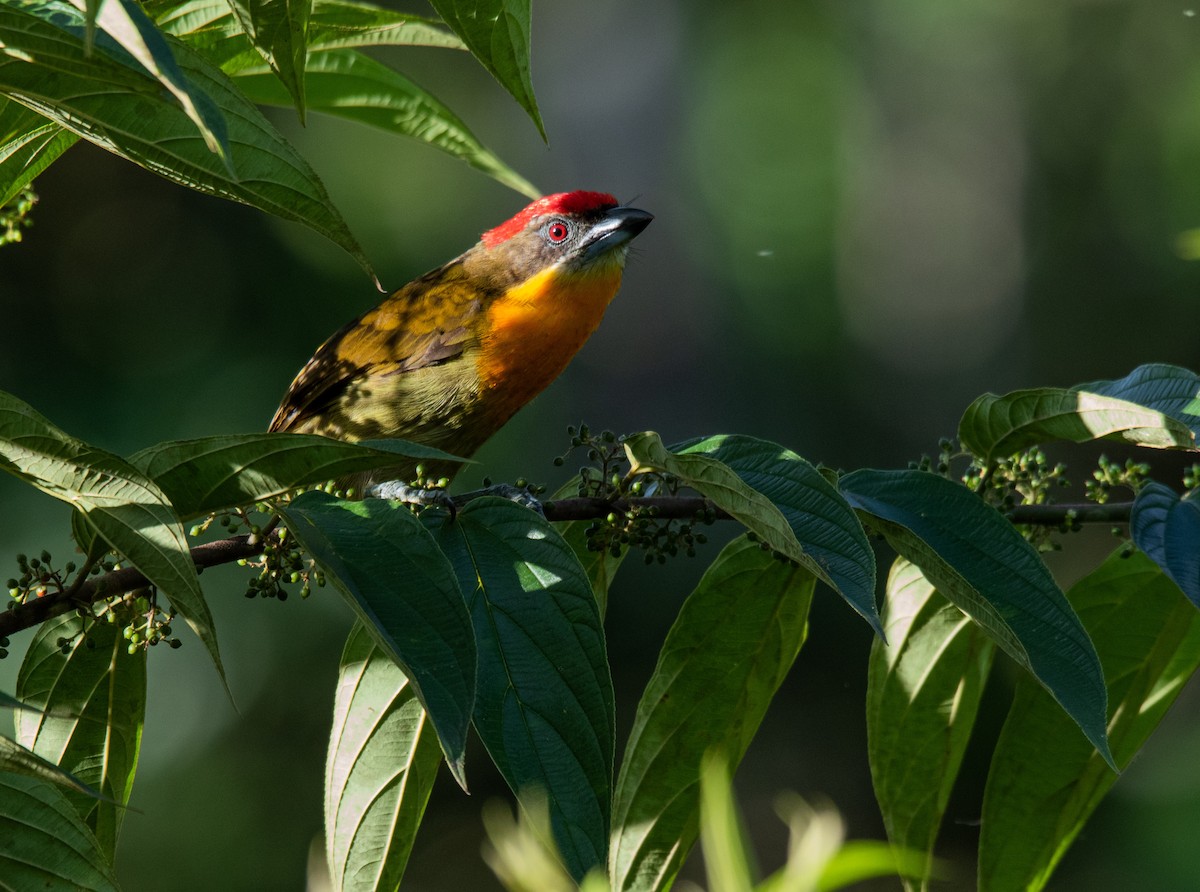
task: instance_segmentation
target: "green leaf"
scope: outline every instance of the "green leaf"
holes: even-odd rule
[[[875,603],[875,566],[874,555],[863,529],[853,511],[837,489],[813,466],[795,453],[777,444],[747,436],[719,435],[670,448],[677,454],[707,454],[727,465],[750,487],[767,497],[784,516],[804,550],[822,567],[838,593],[882,636],[882,629]]]
[[[12,200],[79,138],[42,116],[13,100],[0,96],[0,207]]]
[[[67,435],[21,400],[0,391],[0,470],[6,470],[84,513],[89,524],[105,542],[140,570],[170,601],[204,643],[224,685],[225,681],[211,614],[202,594],[182,526],[163,491],[129,462]]]
[[[0,874],[7,889],[69,889],[84,892],[119,892],[112,869],[92,835],[62,793],[43,781],[17,774],[0,772]]]
[[[470,51],[528,113],[545,141],[546,133],[535,98],[530,76],[530,36],[531,0],[429,0],[438,14],[463,40]]]
[[[455,570],[472,615],[479,652],[478,687],[473,720],[479,736],[510,787],[523,803],[542,795],[547,799],[555,839],[569,873],[578,881],[594,866],[603,865],[608,842],[614,749],[614,703],[602,625],[589,583],[571,549],[539,514],[506,500],[488,497],[473,500],[452,519],[437,511],[423,515]]]
[[[447,31],[434,20],[350,0],[315,0],[309,26],[310,47],[313,51],[362,46],[419,46],[465,50],[466,46],[459,37]]]
[[[870,517],[870,525],[882,532],[896,551],[918,566],[938,591],[979,624],[991,638],[1047,688],[1106,760],[1112,762],[1105,734],[1106,695],[1100,663],[1089,637],[1037,552],[998,511],[993,510],[963,486],[934,474],[917,470],[883,471],[864,469],[842,477],[842,490],[852,504]]]
[[[1155,363],[1140,366],[1124,378],[1111,381],[1099,381],[1081,385],[1075,389],[1128,401],[1163,413],[1187,425],[1194,434],[1200,435],[1200,377],[1186,369],[1167,364]]]
[[[873,643],[869,665],[867,700],[868,749],[873,783],[889,838],[895,846],[917,851],[920,860],[907,888],[922,888],[932,869],[935,840],[970,737],[994,653],[994,645],[962,611],[939,596],[918,568],[900,557],[893,565],[886,584],[885,611],[887,644],[878,639]]]
[[[97,622],[87,625],[87,647],[82,636],[83,620],[73,613],[44,621],[31,642],[17,678],[17,696],[43,712],[23,712],[16,715],[17,738],[32,751],[68,771],[107,799],[99,800],[90,791],[69,793],[67,797],[94,835],[111,862],[132,788],[139,754],[146,702],[146,650],[141,648],[131,655],[116,623]],[[63,638],[71,642],[65,657],[57,642]]]
[[[1069,723],[1043,690],[1023,679],[1018,683],[1011,708],[995,750],[984,796],[979,864],[979,888],[984,892],[1043,889],[1059,860],[1117,777],[1070,729]],[[1116,763],[1123,768],[1129,764],[1200,663],[1200,615],[1150,559],[1136,552],[1123,560],[1119,549],[1068,593],[1103,659],[1109,700],[1108,731]]]
[[[291,97],[302,123],[305,119],[305,70],[308,42],[308,28],[313,0],[228,0],[230,6],[252,44],[284,86]]]
[[[228,139],[228,129],[223,113],[206,94],[194,88],[178,65],[167,38],[134,0],[104,0],[97,5],[95,0],[70,0],[75,7],[86,14],[94,10],[99,27],[125,50],[171,94],[200,133],[209,151],[220,157],[230,175],[234,175]]]
[[[94,53],[85,52],[80,15],[70,4],[46,2],[19,8],[0,4],[0,41],[8,50],[0,56],[0,92],[107,150],[192,189],[247,204],[286,219],[303,223],[343,247],[370,273],[369,263],[312,168],[225,76],[204,57],[180,42],[170,43],[182,73],[197,92],[207,95],[228,121],[230,154],[237,177],[231,176],[220,159],[209,151],[195,126],[173,98],[131,58],[100,33]]]
[[[417,139],[443,151],[526,196],[537,197],[540,191],[506,165],[480,142],[465,124],[447,107],[430,94],[399,73],[355,50],[344,49],[317,53],[310,58],[307,71],[308,104],[311,109]],[[235,82],[252,101],[269,105],[287,104],[287,96],[278,79],[262,67],[246,69],[235,74]]]
[[[1011,455],[1036,444],[1058,440],[1080,443],[1105,438],[1123,440],[1143,447],[1195,449],[1195,436],[1187,426],[1161,412],[1106,395],[1059,388],[1038,388],[1015,391],[1006,395],[984,394],[969,406],[960,421],[958,435],[962,446],[986,462]]]
[[[476,648],[470,620],[454,570],[426,530],[407,506],[375,499],[348,502],[317,491],[305,493],[279,509],[287,527],[341,591],[380,649],[389,655],[411,681],[414,692],[431,719],[454,777],[465,788],[464,765],[466,736],[476,695]]]
[[[777,559],[743,536],[730,543],[712,564],[684,604],[659,655],[658,664],[640,700],[618,780],[613,809],[613,840],[608,868],[614,890],[663,890],[668,888],[698,834],[700,764],[707,749],[720,749],[732,768],[740,762],[770,702],[790,668],[804,640],[815,579],[807,571]]]
[[[191,518],[276,497],[303,486],[388,467],[407,466],[424,461],[466,461],[432,447],[400,440],[385,440],[351,443],[311,434],[262,433],[218,436],[156,444],[133,455],[128,461],[156,482],[169,497],[181,517]]]
[[[390,655],[378,647],[362,624],[354,625],[341,658],[326,769],[325,800],[326,853],[335,889],[351,892],[398,888],[429,798],[442,756],[435,732],[410,683]]]
[[[555,527],[563,539],[573,550],[590,581],[602,620],[606,612],[609,590],[613,578],[630,551],[625,547],[615,556],[609,551],[596,552],[587,549],[588,538],[586,532],[593,522],[589,520],[561,522]],[[578,479],[568,480],[548,501],[554,501],[578,496]]]
[[[1130,533],[1136,545],[1157,564],[1196,606],[1200,608],[1200,502],[1194,494],[1182,499],[1167,486],[1151,481],[1139,490],[1131,512]]]
[[[700,834],[709,888],[723,892],[751,892],[753,880],[744,829],[732,792],[732,781],[726,757],[715,751],[705,755],[700,772]]]
[[[866,841],[849,841],[842,846],[826,864],[817,887],[818,892],[845,888],[879,877],[899,875],[904,880],[919,880],[925,868],[925,857],[922,852],[900,849],[882,842]]]
[[[684,485],[702,494],[757,536],[771,549],[800,564],[837,590],[821,563],[805,552],[784,515],[768,498],[743,482],[737,473],[717,459],[701,454],[675,455],[668,451],[657,433],[647,432],[625,437],[624,444],[631,466],[631,473],[664,472],[677,478]]]
[[[5,736],[0,736],[0,773],[7,772],[51,782],[65,788],[97,798],[98,794],[78,779],[55,764],[38,755]],[[25,708],[17,700],[15,708]]]

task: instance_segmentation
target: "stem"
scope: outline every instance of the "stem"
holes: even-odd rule
[[[85,580],[87,563],[71,587],[22,603],[10,602],[9,609],[0,611],[0,638],[30,628],[52,617],[150,585],[150,580],[135,567],[127,567]],[[599,498],[568,498],[542,503],[546,519],[555,522],[582,521],[602,518],[611,513],[623,513],[633,508],[648,509],[659,519],[690,519],[703,512],[711,512],[717,519],[726,520],[731,516],[701,496],[654,496],[610,501]],[[1052,526],[1062,525],[1073,512],[1075,522],[1115,524],[1128,523],[1133,502],[1101,504],[1090,503],[1018,506],[1005,514],[1012,523]],[[190,550],[190,555],[198,570],[261,555],[267,539],[277,522],[272,522],[257,538],[241,535],[198,545]]]

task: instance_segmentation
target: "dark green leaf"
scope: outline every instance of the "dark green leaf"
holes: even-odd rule
[[[65,3],[41,3],[20,9],[0,5],[0,40],[9,50],[0,56],[0,91],[94,143],[189,188],[244,203],[287,219],[301,222],[345,248],[370,273],[369,263],[313,170],[219,69],[197,52],[178,42],[170,44],[179,66],[194,91],[207,95],[228,121],[230,154],[237,177],[231,176],[220,159],[209,151],[195,126],[173,98],[131,58],[102,34],[98,35],[95,53],[86,54],[78,11]],[[48,16],[43,18],[25,12],[26,8]]]
[[[277,496],[305,485],[324,482],[358,473],[392,467],[407,467],[423,461],[465,461],[435,448],[399,440],[382,440],[356,444],[309,434],[263,433],[240,435],[226,435],[157,444],[132,455],[129,460],[162,488],[183,518],[198,517],[235,506],[245,505]]]
[[[534,95],[529,68],[531,0],[429,0],[440,16],[463,40],[470,51],[528,113],[545,141],[546,133]]]
[[[227,125],[223,114],[207,95],[193,86],[180,68],[165,35],[160,31],[137,3],[132,0],[107,0],[98,4],[96,22],[102,30],[126,51],[172,95],[200,133],[209,151],[220,157],[230,175],[234,175],[230,150]],[[96,0],[70,0],[75,7],[87,14],[97,7]]]
[[[67,789],[91,796],[95,799],[98,794],[78,779],[54,764],[7,737],[0,735],[0,772],[7,772],[51,782]],[[24,707],[17,701],[17,708]]]
[[[1136,545],[1158,564],[1193,603],[1200,608],[1200,504],[1195,495],[1182,499],[1168,487],[1156,482],[1149,482],[1142,487],[1135,500],[1130,517],[1130,533]]]
[[[1112,381],[1099,381],[1081,385],[1075,389],[1124,400],[1159,411],[1187,425],[1194,434],[1200,435],[1200,377],[1186,369],[1167,364],[1155,363],[1140,366],[1124,378]]]
[[[67,435],[22,401],[0,391],[0,470],[8,471],[84,513],[90,525],[108,545],[126,558],[163,592],[204,643],[224,684],[225,677],[219,654],[212,617],[201,591],[182,526],[164,493],[153,482],[127,461]]]
[[[101,801],[88,793],[72,792],[67,796],[111,862],[132,788],[139,753],[146,701],[146,649],[139,649],[131,655],[117,625],[104,622],[89,623],[86,640],[95,646],[89,648],[80,634],[83,621],[73,613],[45,621],[34,636],[18,674],[17,693],[25,702],[44,712],[21,712],[16,717],[18,740],[32,751],[68,771],[107,799]],[[57,642],[61,639],[70,640],[69,653],[64,657]]]
[[[864,531],[853,511],[834,485],[830,484],[817,469],[795,453],[777,444],[747,436],[719,435],[671,448],[672,452],[685,454],[702,453],[717,459],[729,467],[749,486],[765,496],[781,511],[804,550],[822,567],[838,593],[881,635],[882,631],[875,603],[875,558]]]
[[[308,105],[311,109],[351,120],[422,141],[463,161],[526,196],[537,197],[540,191],[506,165],[480,142],[461,119],[434,97],[399,73],[355,50],[343,49],[314,54],[309,60],[307,72]],[[287,104],[288,98],[279,80],[262,67],[246,69],[235,74],[235,82],[251,100],[264,104]]]
[[[1115,782],[1117,776],[1083,741],[1070,732],[1070,724],[1043,689],[1022,678],[993,756],[984,798],[979,863],[979,888],[985,892],[1041,889],[1093,810]],[[1103,659],[1109,699],[1109,738],[1117,765],[1126,768],[1200,664],[1200,615],[1146,555],[1136,553],[1123,560],[1120,549],[1071,589],[1069,596]]]
[[[873,643],[869,666],[867,701],[868,746],[873,785],[892,845],[920,853],[920,865],[905,886],[920,889],[929,878],[936,837],[969,740],[994,653],[994,645],[962,611],[938,595],[916,566],[898,557],[887,580],[884,617],[888,644],[878,639]]]
[[[567,868],[577,881],[605,860],[608,842],[614,747],[614,703],[602,625],[588,580],[570,548],[541,516],[508,500],[487,497],[473,500],[453,517],[425,512],[437,541],[452,563],[471,610],[479,651],[478,688],[473,719],[477,732],[506,781],[523,802],[540,795],[547,797],[554,836]]]
[[[1162,412],[1106,395],[1059,388],[1038,388],[1015,391],[1006,395],[984,394],[969,406],[960,422],[958,436],[964,447],[986,462],[1005,457],[1040,443],[1058,440],[1080,443],[1102,438],[1119,439],[1144,447],[1195,449],[1195,436],[1187,426]]]
[[[39,114],[12,100],[0,95],[0,207],[12,200],[64,152],[77,141],[78,137]]]
[[[740,762],[774,694],[788,672],[804,640],[815,579],[808,571],[779,560],[742,536],[724,548],[684,604],[664,644],[654,673],[640,701],[618,780],[613,810],[614,832],[608,870],[615,891],[667,889],[698,833],[699,781],[704,752],[714,747],[724,754],[731,769]]]
[[[302,123],[305,118],[305,70],[308,42],[308,28],[313,0],[228,0],[230,6],[252,44],[284,86],[291,97]]]
[[[44,781],[17,774],[0,772],[0,872],[5,888],[14,890],[53,889],[68,889],[80,892],[119,892],[112,869],[93,836],[60,791]]]
[[[1106,738],[1106,694],[1101,667],[1089,637],[1036,551],[1000,513],[989,507],[965,487],[937,475],[920,471],[881,471],[866,469],[842,477],[842,490],[852,504],[870,516],[870,524],[884,534],[894,549],[917,566],[938,591],[975,620],[1006,652],[1036,676],[1075,721],[1105,759],[1112,762]]]
[[[376,646],[371,635],[360,622],[350,633],[341,659],[331,735],[326,764],[325,805],[326,850],[334,888],[346,892],[368,892],[399,887],[434,781],[442,756],[435,732],[411,685],[390,655]]]
[[[376,499],[344,501],[322,492],[307,492],[279,508],[289,530],[339,587],[377,645],[395,661],[412,683],[415,693],[430,717],[454,777],[464,786],[464,748],[476,693],[476,650],[471,621],[453,569],[428,532],[406,506]]]

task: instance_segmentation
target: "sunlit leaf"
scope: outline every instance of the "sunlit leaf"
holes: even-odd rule
[[[182,526],[166,495],[147,476],[123,459],[69,436],[22,401],[0,391],[0,470],[5,470],[82,512],[95,532],[158,587],[203,642],[224,684],[225,677],[219,654],[212,617],[201,591]]]
[[[533,511],[506,500],[487,497],[473,500],[452,517],[427,511],[425,516],[439,545],[452,562],[471,611],[479,651],[478,686],[473,719],[477,732],[507,783],[523,802],[533,794],[546,797],[554,837],[569,872],[578,882],[593,867],[604,863],[608,842],[614,749],[614,703],[602,625],[590,584],[573,552],[547,521]]]
[[[386,440],[352,443],[309,434],[262,433],[241,435],[223,435],[157,444],[132,455],[128,461],[154,480],[168,496],[181,517],[191,518],[271,498],[302,486],[334,480],[348,475],[398,466],[405,468],[421,461],[465,461],[435,448],[400,440]]]
[[[49,619],[39,628],[30,645],[17,678],[17,695],[43,712],[21,712],[16,717],[17,738],[32,751],[68,771],[107,799],[103,801],[83,792],[69,792],[68,797],[111,861],[132,788],[139,753],[146,701],[146,652],[143,647],[131,655],[116,623],[88,623],[86,642],[81,635],[83,621],[74,613]],[[58,641],[68,640],[68,653],[64,655]]]
[[[13,100],[0,96],[0,207],[12,200],[77,140],[78,136]]]
[[[332,729],[326,763],[325,806],[326,851],[335,889],[345,892],[374,892],[378,889],[396,889],[400,884],[442,757],[435,732],[410,683],[391,656],[379,648],[362,624],[356,624],[346,643],[340,663]]]
[[[719,748],[733,768],[740,762],[775,693],[790,668],[804,640],[815,581],[811,573],[780,560],[741,536],[723,550],[684,604],[659,655],[658,664],[640,700],[616,787],[609,872],[615,890],[660,890],[668,888],[698,834],[700,769],[705,751]]]
[[[719,435],[673,447],[671,451],[683,454],[699,453],[709,455],[731,468],[747,485],[768,498],[783,515],[806,553],[822,567],[838,593],[881,635],[882,630],[875,604],[875,565],[873,551],[855,514],[838,490],[813,466],[795,453],[777,444],[747,436]]]
[[[916,566],[898,557],[887,579],[884,617],[888,644],[875,640],[870,656],[866,708],[869,758],[875,793],[892,844],[920,853],[920,864],[907,888],[920,888],[927,879],[933,863],[934,843],[968,743],[994,653],[994,645],[963,612],[940,596]]]
[[[1090,639],[1037,552],[1004,517],[963,486],[935,474],[916,470],[884,471],[865,469],[845,475],[840,486],[851,504],[867,514],[871,526],[883,533],[895,550],[917,566],[941,594],[974,619],[997,644],[1045,685],[1105,759],[1112,763],[1105,734],[1107,697],[1100,663]]]
[[[17,774],[0,772],[0,875],[6,888],[15,890],[34,889],[69,889],[84,892],[119,892],[112,869],[93,836],[60,791],[44,781]]]
[[[349,251],[369,273],[369,263],[312,168],[213,63],[180,42],[171,43],[179,67],[194,90],[207,95],[228,121],[230,154],[237,177],[231,176],[220,159],[209,151],[195,126],[171,95],[104,34],[98,34],[95,51],[89,54],[84,49],[82,24],[78,11],[66,3],[41,3],[20,8],[0,4],[0,41],[7,49],[0,57],[0,91],[97,145],[192,189],[241,202],[310,227]],[[25,10],[43,13],[45,19]]]
[[[1200,435],[1200,376],[1184,368],[1162,363],[1140,365],[1127,376],[1118,380],[1090,382],[1073,389],[1125,400],[1163,413],[1187,425],[1195,434]]]
[[[1018,390],[1001,397],[990,393],[978,398],[969,406],[960,422],[958,436],[964,447],[986,462],[1007,456],[1039,443],[1061,440],[1080,443],[1103,438],[1120,439],[1144,447],[1195,449],[1195,436],[1187,426],[1162,412],[1102,394],[1058,388]]]
[[[534,94],[530,74],[530,34],[531,0],[429,0],[440,16],[463,40],[471,52],[529,114],[544,139],[546,134]]]
[[[407,506],[375,499],[348,502],[317,491],[305,493],[279,508],[288,528],[341,590],[378,647],[392,658],[411,681],[414,692],[431,719],[454,777],[464,786],[464,750],[476,692],[476,650],[471,621],[452,566]]]
[[[449,108],[401,74],[355,50],[345,49],[316,53],[309,59],[306,79],[308,107],[313,110],[359,122],[427,143],[485,173],[505,185],[529,197],[537,197],[542,193],[505,164],[479,141],[466,125]],[[271,105],[288,104],[289,99],[279,80],[262,68],[248,68],[235,75],[236,84],[255,102]]]
[[[228,0],[245,34],[290,95],[302,123],[305,118],[305,69],[308,47],[308,28],[313,0]]]
[[[744,828],[732,793],[732,781],[726,757],[718,752],[711,752],[704,758],[700,772],[700,835],[709,887],[727,892],[750,892],[753,880]]]
[[[1025,679],[1018,682],[1010,712],[995,749],[984,798],[979,863],[979,889],[985,892],[1041,889],[1092,812],[1116,780],[1115,772],[1071,730],[1070,723],[1043,689]],[[1123,558],[1121,548],[1068,592],[1103,660],[1109,697],[1108,734],[1117,766],[1126,768],[1200,664],[1200,614],[1151,560],[1138,552]]]

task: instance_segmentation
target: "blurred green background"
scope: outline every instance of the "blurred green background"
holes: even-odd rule
[[[1166,361],[1200,369],[1199,264],[1188,261],[1178,239],[1200,222],[1200,19],[1186,3],[1107,2],[769,2],[556,0],[534,8],[533,73],[551,145],[470,57],[438,50],[397,50],[387,57],[449,104],[489,146],[544,190],[604,189],[657,215],[635,246],[623,289],[600,330],[564,375],[487,446],[460,484],[525,475],[556,487],[567,424],[661,432],[668,442],[701,433],[741,432],[778,441],[833,467],[901,467],[954,432],[960,412],[980,392],[1121,376],[1141,362]],[[306,230],[175,186],[82,144],[36,183],[42,199],[24,244],[0,249],[0,384],[76,435],[123,454],[164,439],[263,429],[291,377],[325,336],[379,298],[350,257]],[[323,756],[337,661],[351,615],[326,591],[305,602],[245,602],[233,568],[204,575],[238,709],[231,708],[199,646],[154,653],[141,771],[123,837],[119,873],[129,890],[301,890],[320,831]],[[863,707],[869,629],[827,590],[815,605],[810,638],[736,780],[765,869],[781,863],[787,834],[771,807],[782,789],[827,796],[845,812],[851,837],[883,836],[868,777]],[[315,115],[305,129],[282,113],[274,119],[315,166],[390,289],[445,261],[523,205],[524,199],[432,149]],[[1054,889],[1193,888],[1200,817],[1200,690],[1193,684],[1068,854]],[[648,570],[631,560],[613,590],[607,623],[622,739],[675,609],[698,575],[703,559]],[[497,888],[479,857],[481,804],[503,790],[481,750],[469,757],[470,798],[443,777],[418,840],[405,887],[429,891]],[[1000,667],[945,826],[943,853],[954,868],[946,888],[970,888],[987,749],[1004,715],[1010,671]],[[8,478],[0,480],[0,563],[46,548],[67,560],[67,512]],[[1113,545],[1102,531],[1075,537],[1052,563],[1068,584]],[[0,690],[11,690],[27,634],[0,667]]]

